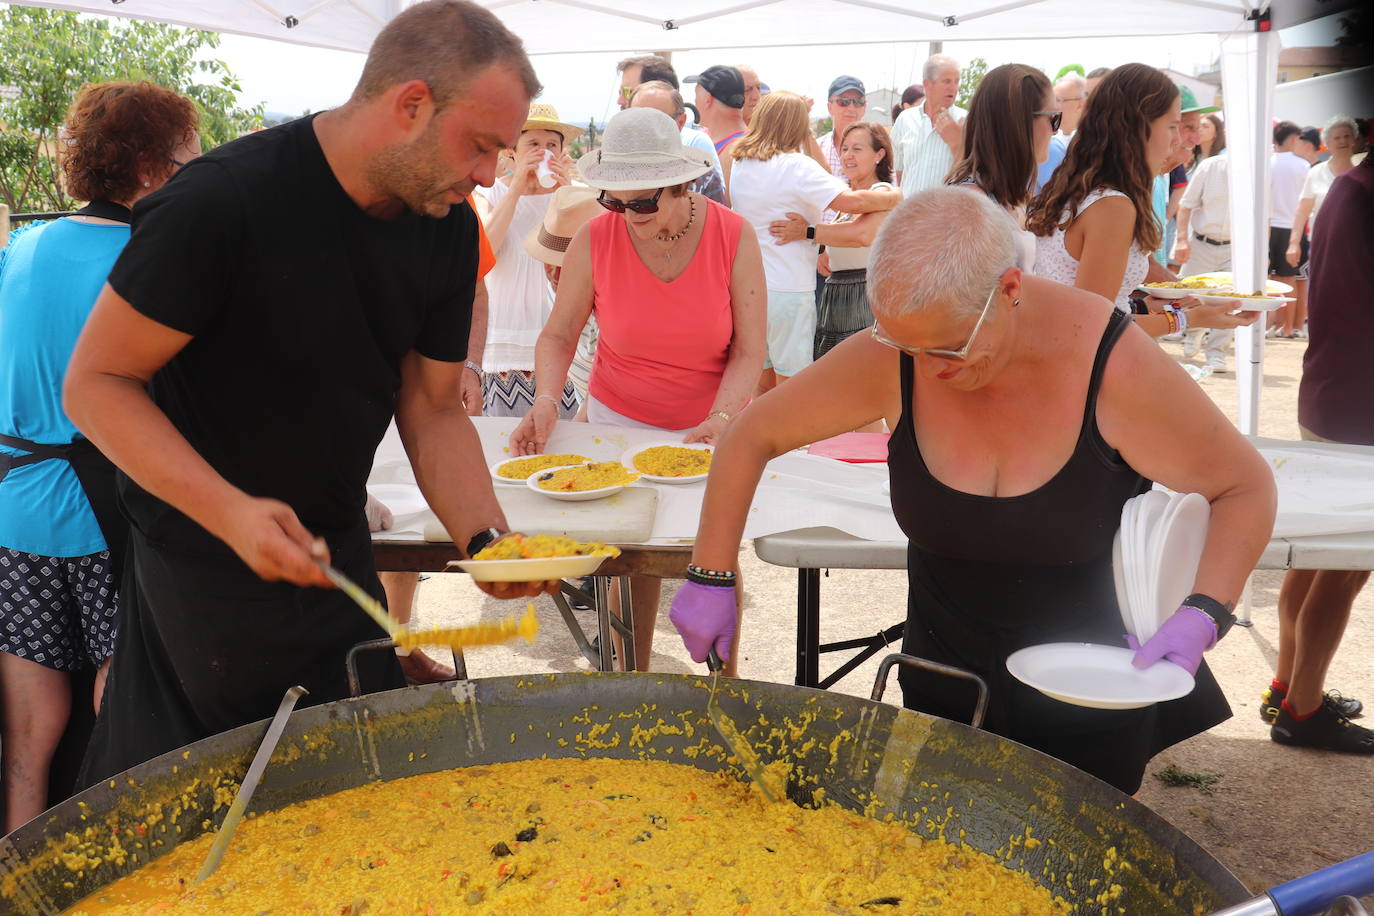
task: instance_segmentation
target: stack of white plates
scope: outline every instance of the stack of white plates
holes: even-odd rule
[[[1118,602],[1125,630],[1143,644],[1177,608],[1192,590],[1208,529],[1210,505],[1200,493],[1180,494],[1153,490],[1125,502],[1112,560]],[[1012,654],[1007,661],[1008,670],[1020,680],[1051,697],[1077,705],[1113,709],[1134,708],[1181,697],[1192,691],[1193,679],[1187,671],[1165,660],[1143,670],[1132,667],[1134,652],[1119,646],[1102,646],[1079,643],[1058,643],[1027,647]]]
[[[1152,490],[1126,502],[1123,508],[1121,524],[1114,543],[1113,564],[1117,595],[1125,630],[1142,643],[1152,636],[1192,590],[1208,529],[1210,506],[1204,497],[1197,493],[1183,494]]]

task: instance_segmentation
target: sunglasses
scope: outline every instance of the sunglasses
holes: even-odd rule
[[[866,105],[866,97],[860,97],[856,98],[848,97],[835,97],[829,99],[830,102],[843,107],[861,107]]]
[[[1034,116],[1048,116],[1049,122],[1052,132],[1057,132],[1062,122],[1063,112],[1059,110],[1040,110],[1032,112]]]
[[[665,189],[660,187],[652,197],[624,201],[606,197],[606,192],[602,191],[596,201],[609,211],[622,214],[629,210],[642,215],[656,213],[659,209],[659,200]]]
[[[899,343],[885,336],[876,323],[872,326],[871,333],[874,339],[880,343],[914,357],[924,355],[944,360],[961,362],[967,359],[976,338],[988,314],[994,298],[1001,284],[990,291],[981,314],[964,346],[956,350],[941,348],[930,348],[910,347]]]

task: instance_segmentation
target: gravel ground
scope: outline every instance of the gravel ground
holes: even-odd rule
[[[1235,712],[1229,721],[1159,755],[1147,769],[1152,774],[1171,764],[1191,773],[1219,776],[1210,793],[1194,788],[1172,788],[1148,776],[1138,798],[1202,844],[1255,892],[1374,848],[1374,768],[1369,757],[1352,757],[1284,747],[1272,742],[1257,715],[1258,697],[1272,675],[1278,640],[1277,601],[1281,572],[1256,572],[1250,594],[1253,628],[1238,628],[1207,658]],[[743,677],[791,684],[794,673],[796,572],[760,563],[747,544],[740,556],[748,587],[740,669]],[[904,617],[906,583],[902,571],[836,571],[822,582],[822,641],[860,636],[879,631]],[[545,626],[534,643],[472,650],[467,659],[471,677],[587,669],[547,598],[540,610]],[[1266,375],[1260,427],[1263,436],[1297,440],[1296,397],[1304,347],[1302,341],[1270,341],[1266,349]],[[420,586],[416,621],[428,625],[456,625],[503,618],[515,608],[485,597],[462,575],[434,575]],[[1374,588],[1367,588],[1359,599],[1327,685],[1374,707]],[[668,588],[660,616],[653,657],[654,670],[683,673],[696,670],[667,620]],[[1228,372],[1201,380],[1203,388],[1234,420],[1237,401],[1235,374]],[[875,677],[876,661],[872,659],[833,689],[866,697]],[[1167,350],[1180,359],[1179,344],[1164,343]],[[594,632],[589,614],[585,625]],[[1365,902],[1374,911],[1374,897]]]

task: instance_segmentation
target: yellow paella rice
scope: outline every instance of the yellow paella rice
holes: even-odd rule
[[[635,455],[633,461],[635,469],[645,474],[662,477],[682,477],[695,476],[709,472],[712,456],[711,451],[675,446],[658,446],[643,450]]]
[[[545,535],[528,536],[518,533],[503,538],[484,548],[474,556],[473,560],[501,560],[600,555],[615,557],[620,555],[619,548],[600,542],[581,543],[570,538]]]
[[[1167,281],[1153,282],[1144,284],[1145,288],[1158,289],[1196,289],[1200,290],[1222,288],[1228,285],[1221,281],[1200,277],[1192,277],[1173,281]]]
[[[729,914],[735,916],[802,914],[919,914],[929,916],[1061,916],[1071,908],[1032,880],[988,856],[833,806],[811,809],[762,802],[749,787],[724,775],[661,762],[596,759],[543,759],[451,770],[372,784],[288,807],[243,822],[218,871],[200,886],[192,883],[212,838],[204,835],[86,899],[69,916],[213,914],[217,916],[446,916],[450,914]]]
[[[552,491],[581,492],[628,484],[638,479],[639,475],[617,462],[600,462],[565,468],[536,476],[536,486],[540,489]]]
[[[549,454],[511,460],[503,463],[497,467],[498,476],[504,479],[517,480],[524,480],[533,474],[544,469],[585,463],[589,461],[588,457],[572,454]]]

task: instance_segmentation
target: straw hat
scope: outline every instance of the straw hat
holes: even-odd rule
[[[526,120],[521,132],[533,130],[545,130],[557,132],[563,136],[565,143],[575,142],[584,132],[584,128],[561,121],[555,107],[545,103],[532,103]]]
[[[590,219],[607,211],[597,203],[598,192],[591,188],[580,185],[566,185],[555,191],[541,223],[533,227],[523,240],[525,250],[529,255],[546,264],[562,266],[566,250],[577,230]]]
[[[582,180],[595,189],[615,191],[650,190],[689,182],[711,170],[712,164],[708,155],[703,151],[683,145],[677,124],[667,114],[652,108],[631,108],[618,113],[610,119],[604,130],[601,148],[580,158],[576,164]]]

